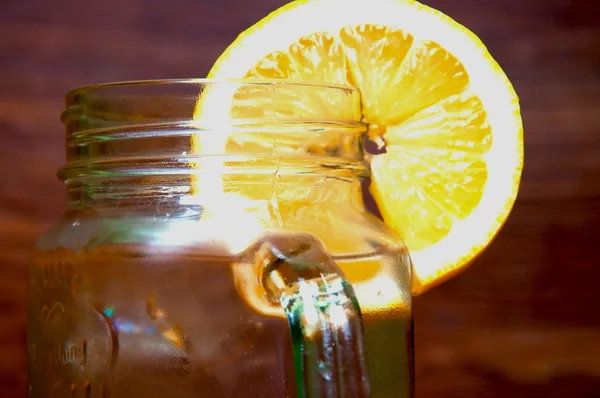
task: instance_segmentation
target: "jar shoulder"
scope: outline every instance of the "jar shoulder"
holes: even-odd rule
[[[239,253],[263,235],[282,233],[308,233],[319,239],[333,255],[346,255],[368,252],[381,247],[385,247],[404,253],[406,248],[401,238],[380,220],[367,211],[353,206],[305,206],[281,215],[274,211],[250,212],[224,211],[207,215],[197,209],[181,209],[177,214],[168,215],[158,212],[138,211],[124,212],[67,211],[39,237],[35,251],[51,251],[57,249],[64,249],[75,252],[89,250],[97,246],[120,244],[196,247],[220,250],[225,249],[231,254]]]

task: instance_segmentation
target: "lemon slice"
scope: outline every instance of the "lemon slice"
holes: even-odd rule
[[[506,76],[477,37],[467,29],[440,12],[410,0],[307,0],[293,2],[274,12],[240,35],[220,57],[209,74],[213,78],[257,78],[302,80],[354,85],[360,89],[362,96],[362,112],[370,127],[369,137],[386,150],[369,158],[372,175],[371,191],[386,223],[403,237],[410,251],[414,266],[413,293],[418,294],[446,279],[469,264],[492,240],[506,220],[517,194],[523,162],[522,124],[517,96]],[[335,103],[326,99],[304,101],[306,112],[335,112]],[[280,110],[285,114],[285,103],[282,99]]]

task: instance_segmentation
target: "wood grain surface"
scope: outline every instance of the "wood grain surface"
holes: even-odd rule
[[[520,195],[513,214],[493,245],[466,273],[415,300],[417,397],[547,397],[588,398],[600,397],[600,149],[600,17],[597,3],[584,0],[431,0],[427,3],[449,14],[481,37],[514,83],[521,98],[526,135],[526,163]],[[71,88],[88,83],[151,78],[202,77],[236,34],[285,1],[281,0],[115,0],[93,1],[71,0],[0,0],[0,397],[26,397],[25,292],[27,256],[37,235],[63,210],[64,188],[54,175],[64,158],[63,130],[58,117],[63,106],[62,93]]]

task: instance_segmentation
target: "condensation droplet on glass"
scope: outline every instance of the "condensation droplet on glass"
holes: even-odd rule
[[[154,295],[151,295],[147,298],[146,307],[149,318],[154,321],[158,318],[159,314],[159,310],[157,308],[156,303],[156,299]]]
[[[84,382],[84,386],[85,398],[90,398],[91,396],[91,384],[89,380],[87,380]]]
[[[149,317],[154,323],[157,332],[159,332],[162,336],[176,347],[186,352],[188,351],[188,340],[185,335],[183,328],[169,319],[167,312],[160,308],[157,304],[157,300],[155,295],[151,295],[147,298],[146,307],[147,313]]]
[[[324,361],[320,360],[318,364],[318,371],[322,378],[328,381],[331,381],[333,376],[333,372],[331,368],[331,365],[324,362]]]

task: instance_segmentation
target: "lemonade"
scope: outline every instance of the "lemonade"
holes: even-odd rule
[[[411,268],[407,248],[398,236],[364,208],[361,181],[366,172],[362,142],[365,127],[360,120],[358,91],[350,86],[201,81],[125,83],[81,88],[67,95],[70,104],[62,117],[68,129],[67,164],[58,171],[68,189],[68,210],[39,241],[30,267],[28,348],[31,397],[79,396],[132,397],[237,397],[365,397],[412,396],[412,361]],[[242,88],[256,94],[336,96],[341,116],[317,119],[294,115],[265,118],[256,107],[258,114],[213,125],[217,115],[207,120],[191,119],[199,92],[227,92],[234,105],[246,100],[238,97]],[[227,137],[226,149],[213,144],[214,137]],[[159,100],[148,95],[160,91]],[[246,111],[253,107],[244,101]]]
[[[476,36],[446,16],[412,0],[302,0],[284,6],[240,35],[215,63],[208,79],[117,83],[79,88],[68,93],[63,120],[67,130],[67,163],[58,171],[67,186],[68,210],[40,240],[31,260],[28,313],[29,397],[175,398],[186,397],[410,398],[414,397],[411,299],[466,268],[495,237],[508,216],[517,193],[523,161],[523,141],[518,99],[507,78]],[[365,207],[364,198],[370,192],[383,219],[373,216]],[[379,147],[370,153],[364,150],[367,141]]]

